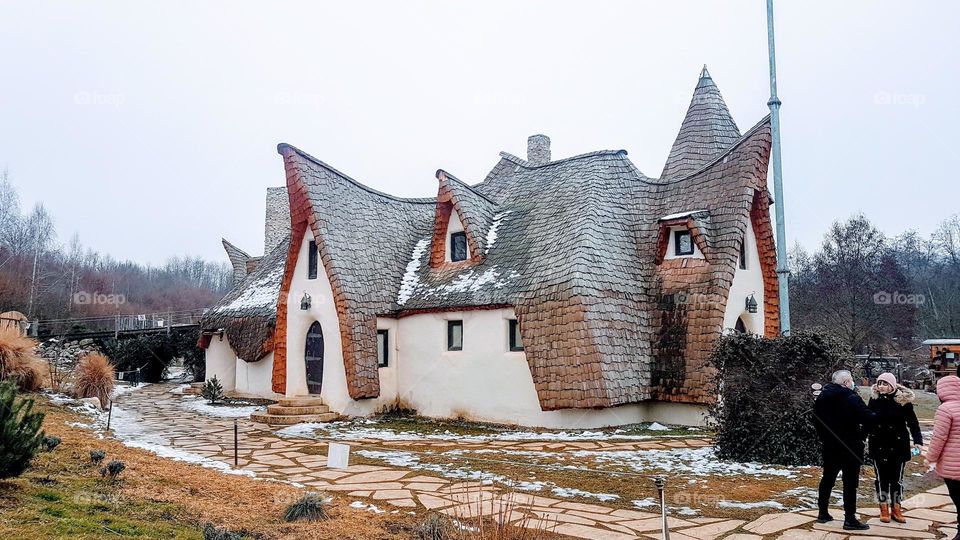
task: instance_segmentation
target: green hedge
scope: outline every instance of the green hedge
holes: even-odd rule
[[[821,446],[811,419],[814,398],[811,385],[815,383],[826,384],[836,369],[850,369],[852,359],[845,347],[833,338],[823,334],[797,333],[788,337],[764,338],[746,334],[725,335],[719,340],[713,355],[713,361],[718,370],[718,380],[721,396],[713,411],[717,429],[715,442],[718,458],[744,462],[757,462],[785,465],[815,465],[821,462]]]

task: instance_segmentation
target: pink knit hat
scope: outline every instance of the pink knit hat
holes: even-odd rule
[[[877,377],[877,382],[883,381],[889,384],[891,387],[896,388],[897,386],[897,379],[892,373],[886,372]]]

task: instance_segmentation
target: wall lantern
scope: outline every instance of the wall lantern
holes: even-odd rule
[[[746,298],[745,305],[746,311],[749,313],[757,313],[758,309],[758,305],[753,294],[752,294]]]
[[[300,305],[300,309],[306,311],[310,309],[311,305],[311,299],[310,295],[305,292],[301,300]]]

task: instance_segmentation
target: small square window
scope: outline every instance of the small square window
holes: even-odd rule
[[[519,325],[517,319],[509,320],[509,351],[523,351],[524,349]]]
[[[451,261],[455,262],[467,260],[468,251],[467,244],[467,240],[465,232],[457,232],[450,235],[450,249]]]
[[[308,268],[308,279],[316,279],[318,274],[318,256],[317,245],[315,241],[309,241]]]
[[[739,269],[743,270],[747,270],[746,249],[746,238],[744,238],[740,245],[739,262]]]
[[[689,230],[680,230],[674,232],[675,250],[675,255],[680,256],[689,255],[693,255],[694,251],[694,246],[691,234]]]
[[[463,323],[460,319],[455,321],[447,321],[447,349],[450,351],[460,351],[463,347]]]
[[[388,367],[389,363],[389,330],[377,330],[377,343],[378,367]]]

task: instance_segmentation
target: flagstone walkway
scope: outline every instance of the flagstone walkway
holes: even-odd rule
[[[239,438],[237,467],[261,477],[291,482],[321,491],[338,492],[363,500],[363,506],[402,511],[433,510],[461,519],[483,515],[507,520],[519,526],[543,529],[577,538],[615,540],[660,538],[660,517],[656,513],[612,508],[601,504],[587,504],[526,493],[507,492],[495,486],[447,479],[400,467],[356,465],[343,469],[327,469],[325,456],[315,452],[324,442],[303,438],[281,438],[265,425],[252,423],[247,417],[237,420]],[[754,540],[763,538],[829,540],[894,538],[952,538],[956,527],[954,507],[942,486],[903,501],[909,521],[906,525],[880,524],[876,517],[870,518],[871,529],[860,535],[841,530],[840,520],[824,525],[815,523],[816,511],[768,514],[752,521],[711,517],[669,518],[670,538],[674,540]],[[183,398],[173,385],[156,383],[117,397],[115,406],[138,418],[137,427],[150,437],[150,441],[234,466],[234,419],[211,417],[181,407]],[[698,447],[709,445],[709,440],[694,438],[647,441],[492,441],[470,442],[428,440],[411,442],[367,439],[343,442],[397,447],[421,445],[552,451],[594,449],[629,450]],[[862,516],[876,516],[875,509],[865,508]],[[842,516],[842,510],[833,510],[834,517]]]

